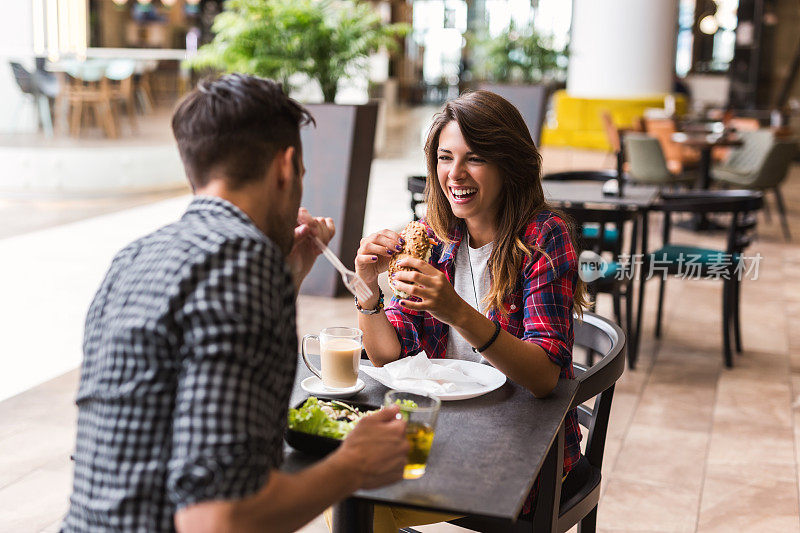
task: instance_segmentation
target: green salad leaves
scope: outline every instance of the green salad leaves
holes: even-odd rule
[[[356,424],[365,414],[355,408],[341,402],[333,401],[324,401],[312,396],[307,399],[303,405],[296,409],[289,409],[288,418],[288,425],[291,430],[342,440],[354,428]]]
[[[367,416],[370,412],[362,412],[357,408],[336,400],[327,401],[311,396],[298,408],[290,408],[288,414],[288,427],[295,431],[341,440],[345,438],[363,416]],[[417,404],[410,399],[396,400],[396,404],[400,406],[401,413],[407,420],[409,412],[418,408]]]

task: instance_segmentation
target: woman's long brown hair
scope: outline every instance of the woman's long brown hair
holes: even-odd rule
[[[546,210],[555,212],[572,228],[567,218],[549,205],[545,199],[541,181],[541,157],[532,139],[527,126],[516,107],[499,95],[486,91],[468,92],[447,103],[442,111],[436,115],[429,131],[425,148],[427,163],[426,199],[427,205],[426,221],[439,238],[446,242],[448,234],[461,222],[453,213],[448,200],[438,181],[437,171],[439,138],[443,128],[452,121],[456,121],[470,150],[498,167],[503,180],[497,217],[497,232],[490,258],[491,288],[483,302],[505,316],[504,300],[514,289],[525,258],[531,258],[531,251],[522,240],[526,226],[539,213]],[[573,302],[575,311],[579,313],[586,307],[585,286],[578,276]],[[535,246],[534,251],[540,252],[550,259],[544,251]]]

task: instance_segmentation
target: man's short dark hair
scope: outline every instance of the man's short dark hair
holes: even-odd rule
[[[207,185],[212,173],[225,176],[230,186],[236,188],[248,182],[262,178],[278,151],[293,146],[300,151],[300,128],[314,121],[308,110],[286,95],[281,84],[271,80],[249,75],[229,74],[214,80],[204,80],[179,103],[172,117],[172,128],[187,175],[194,189]],[[294,165],[299,167],[299,152]]]

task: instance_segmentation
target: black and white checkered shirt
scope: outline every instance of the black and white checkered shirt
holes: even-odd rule
[[[130,244],[117,255],[89,310],[85,328],[84,357],[77,403],[79,410],[73,493],[63,531],[174,531],[173,516],[177,510],[200,501],[240,498],[255,492],[265,484],[269,471],[280,464],[288,401],[295,375],[297,342],[293,283],[280,250],[238,208],[220,198],[195,197],[181,220]]]

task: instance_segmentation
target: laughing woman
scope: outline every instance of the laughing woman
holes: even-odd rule
[[[583,309],[583,286],[578,277],[578,261],[568,225],[545,201],[541,181],[541,157],[519,112],[512,104],[494,93],[478,90],[448,102],[432,123],[425,147],[428,171],[426,195],[427,207],[426,226],[442,242],[434,247],[429,262],[405,256],[397,265],[414,270],[396,272],[388,282],[396,289],[413,297],[406,299],[393,298],[385,310],[377,279],[403,245],[400,234],[386,229],[362,239],[355,261],[357,273],[371,286],[374,295],[370,300],[358,301],[360,327],[364,332],[364,346],[371,361],[378,367],[424,350],[430,358],[452,358],[489,363],[539,398],[549,395],[560,378],[572,379],[573,312]],[[579,452],[581,435],[575,410],[566,416],[566,437],[564,455],[565,491],[583,481],[587,464]],[[441,520],[431,517],[409,516],[407,510],[376,509],[376,531]],[[533,491],[523,507],[523,516],[532,514]]]

